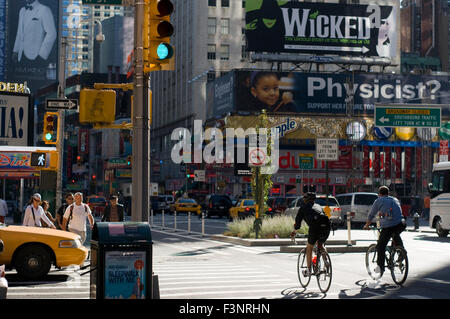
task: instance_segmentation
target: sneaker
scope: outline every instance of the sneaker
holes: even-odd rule
[[[383,272],[379,266],[377,265],[374,270],[374,274],[375,274],[380,278],[382,276]]]
[[[303,276],[306,277],[310,277],[311,275],[311,273],[309,269],[304,269],[302,272]]]

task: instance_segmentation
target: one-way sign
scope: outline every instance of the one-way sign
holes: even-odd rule
[[[74,110],[78,111],[78,100],[76,99],[47,99],[46,102],[46,110],[48,111],[69,110]]]

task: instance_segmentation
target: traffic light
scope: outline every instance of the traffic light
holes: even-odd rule
[[[79,154],[77,157],[77,165],[79,168],[82,164],[82,158]]]
[[[169,0],[147,0],[145,8],[144,27],[144,47],[148,49],[145,60],[150,64],[154,64],[158,66],[162,64],[168,64],[170,59],[174,56],[174,49],[170,42],[170,38],[174,32],[174,28],[170,20],[170,16],[174,10],[174,4]]]
[[[127,165],[130,166],[132,165],[132,157],[130,154],[127,158]]]
[[[46,112],[44,116],[43,135],[43,141],[47,144],[57,144],[58,132],[58,113],[56,112]]]

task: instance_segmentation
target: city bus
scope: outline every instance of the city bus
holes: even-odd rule
[[[433,164],[432,183],[429,183],[428,188],[431,197],[430,206],[430,214],[429,221],[430,227],[435,228],[439,237],[446,237],[450,230],[450,161]]]

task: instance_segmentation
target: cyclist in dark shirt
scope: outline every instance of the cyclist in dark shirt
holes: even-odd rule
[[[306,250],[307,264],[307,268],[304,272],[304,276],[309,276],[311,273],[312,251],[315,244],[317,242],[319,250],[324,250],[323,246],[329,235],[331,226],[329,218],[324,213],[320,205],[314,203],[316,197],[315,193],[308,192],[302,199],[303,201],[300,206],[295,221],[294,230],[291,234],[292,238],[300,227],[303,219],[309,227],[308,240]]]

